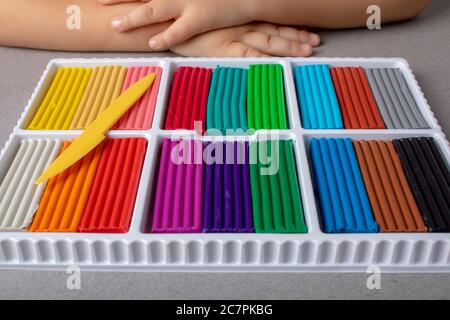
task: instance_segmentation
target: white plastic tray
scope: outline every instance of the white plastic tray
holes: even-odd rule
[[[58,67],[75,66],[87,67],[116,64],[127,66],[139,66],[150,65],[163,67],[163,74],[152,129],[144,131],[110,131],[109,137],[145,137],[149,142],[130,230],[128,234],[42,233],[0,233],[0,268],[19,269],[62,269],[75,263],[85,270],[222,271],[365,271],[369,265],[378,265],[382,271],[397,272],[450,272],[450,233],[325,234],[321,231],[308,161],[307,148],[312,137],[349,137],[355,139],[387,139],[422,136],[434,137],[446,159],[450,164],[450,147],[406,61],[399,58],[316,58],[300,59],[278,58],[256,59],[140,59],[57,59],[50,61],[19,121],[0,155],[0,179],[4,176],[21,138],[40,138],[71,139],[79,135],[81,131],[31,131],[23,129],[29,122],[48,87]],[[158,152],[162,138],[176,135],[202,139],[192,131],[181,130],[173,131],[162,130],[173,74],[176,68],[181,65],[210,67],[223,66],[245,67],[253,63],[280,63],[283,67],[290,130],[259,130],[252,136],[238,138],[249,140],[268,138],[272,133],[282,139],[293,138],[305,218],[309,232],[305,234],[151,234],[147,230],[152,190],[154,183]],[[295,65],[325,63],[335,66],[396,67],[401,69],[422,113],[430,128],[413,130],[400,129],[392,130],[308,130],[302,129],[292,70]],[[219,137],[224,140],[233,140],[233,137]],[[210,136],[202,140],[213,140]]]

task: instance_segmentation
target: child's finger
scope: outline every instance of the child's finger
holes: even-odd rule
[[[131,2],[148,2],[152,0],[98,0],[99,2],[100,3],[106,5],[122,3]]]
[[[277,56],[306,57],[312,55],[312,48],[310,44],[292,40],[280,37],[265,33],[252,31],[254,32],[246,32],[241,38],[242,42],[256,49],[265,53],[273,56]]]
[[[202,33],[202,31],[199,27],[199,19],[193,19],[189,16],[182,16],[174,22],[168,29],[161,33],[155,36],[150,40],[149,44],[152,49],[163,50],[168,49],[173,46],[177,45],[187,40],[193,36]]]
[[[275,36],[304,43],[309,43],[313,47],[317,47],[320,43],[320,38],[317,34],[309,32],[304,30],[300,30],[292,27],[280,26],[276,26],[272,24],[264,23],[258,23],[251,28],[255,31],[262,32]]]
[[[127,31],[143,26],[155,23],[162,22],[170,20],[178,14],[178,7],[172,5],[168,5],[167,1],[161,0],[162,1],[154,0],[144,5],[140,6],[132,11],[128,14],[121,17],[114,18],[111,24],[113,28],[119,31],[123,32]]]
[[[269,55],[258,50],[257,49],[250,46],[241,42],[232,42],[227,45],[220,53],[220,56],[227,57],[269,57]]]

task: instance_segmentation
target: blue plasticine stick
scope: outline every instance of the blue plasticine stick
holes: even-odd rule
[[[311,121],[305,96],[306,94],[305,89],[303,85],[303,81],[302,76],[303,78],[301,67],[296,67],[295,70],[295,80],[296,85],[299,108],[301,115],[302,124],[305,129],[311,129]]]
[[[342,214],[343,225],[342,228],[343,231],[348,231],[348,226],[351,222],[349,220],[349,215],[352,211],[351,202],[349,191],[345,181],[344,172],[344,168],[342,167],[339,155],[337,148],[336,140],[332,138],[324,141],[325,144],[328,145],[328,149],[326,149],[325,153],[329,152],[328,161],[331,161],[333,173],[330,176],[335,177],[337,186],[337,192],[339,195],[341,204],[343,209]]]
[[[350,199],[351,211],[346,212],[347,230],[350,232],[362,232],[366,230],[364,223],[362,208],[360,200],[358,191],[356,188],[355,180],[353,174],[350,164],[349,156],[347,152],[346,148],[342,139],[336,139],[335,141],[338,153],[339,158],[343,169],[343,174],[345,181],[345,186],[347,187],[348,193]]]
[[[314,174],[317,186],[320,205],[323,218],[323,222],[326,233],[331,233],[336,231],[336,226],[334,221],[334,217],[332,205],[332,199],[330,193],[330,185],[327,180],[323,163],[322,154],[320,148],[320,144],[319,140],[315,138],[311,140],[310,150]]]
[[[306,101],[306,105],[308,109],[308,113],[310,118],[311,125],[311,129],[318,129],[319,127],[315,109],[314,106],[313,97],[312,99],[313,94],[310,82],[308,73],[308,69],[305,67],[301,67],[302,69],[301,71],[302,75],[301,79],[302,79],[304,91],[305,92],[304,96]]]
[[[324,113],[325,113],[324,109],[325,107],[322,102],[320,89],[318,83],[317,73],[317,69],[315,65],[307,67],[309,81],[311,85],[312,91],[312,95],[314,103],[311,107],[315,109],[317,117],[317,129],[327,129]]]
[[[317,65],[316,68],[317,79],[319,86],[321,94],[322,104],[323,102],[323,108],[325,116],[325,128],[335,128],[335,123],[332,111],[332,106],[328,92],[328,87],[327,87],[325,79],[327,75],[328,68],[323,65]]]

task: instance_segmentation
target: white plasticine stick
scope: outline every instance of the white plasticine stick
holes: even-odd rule
[[[45,147],[41,155],[39,151],[40,158],[36,161],[36,165],[30,177],[31,179],[27,184],[23,199],[17,212],[22,214],[17,214],[11,226],[13,229],[26,229],[31,223],[46,185],[46,183],[39,185],[37,185],[33,182],[56,157],[61,147],[61,141],[47,139],[38,141]]]
[[[34,140],[29,140],[24,142],[25,146],[25,152],[22,158],[17,160],[19,160],[19,164],[7,189],[4,198],[0,207],[0,212],[4,212],[4,216],[0,225],[0,230],[5,227],[9,226],[9,217],[8,213],[11,205],[12,198],[16,192],[17,186],[23,176],[23,173],[28,163],[28,160],[31,156],[34,143]]]
[[[5,207],[8,202],[6,198],[6,193],[17,170],[21,162],[20,161],[23,157],[27,149],[28,144],[26,140],[21,140],[19,148],[12,162],[10,167],[5,176],[0,186],[0,227],[5,216],[6,208],[4,211],[3,207]]]
[[[23,231],[31,221],[36,206],[43,192],[45,185],[37,187],[34,183],[35,178],[39,175],[45,166],[44,165],[54,160],[60,147],[61,143],[54,140],[24,140],[20,143],[24,146],[24,151],[21,157],[16,157],[14,160],[18,162],[12,164],[11,168],[16,168],[12,178],[7,181],[5,196],[1,204],[0,211],[3,215],[0,226],[0,231]],[[32,211],[30,205],[34,206]],[[27,207],[26,203],[30,203]]]

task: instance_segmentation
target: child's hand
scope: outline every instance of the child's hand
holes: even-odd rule
[[[301,30],[289,27],[282,27],[271,24],[263,23],[255,23],[242,26],[223,29],[208,32],[194,37],[176,46],[171,47],[171,51],[184,56],[211,57],[252,57],[275,56],[310,56],[312,52],[312,47],[320,45],[320,39],[318,35]]]
[[[118,31],[125,32],[145,25],[174,20],[169,28],[163,32],[154,36],[149,42],[149,46],[153,49],[158,50],[165,50],[175,45],[179,44],[195,35],[217,29],[240,25],[251,22],[251,17],[248,1],[244,0],[152,0],[142,5],[126,15],[113,19],[112,23],[112,27]],[[129,2],[134,0],[98,0],[103,4],[114,4],[122,2]]]

